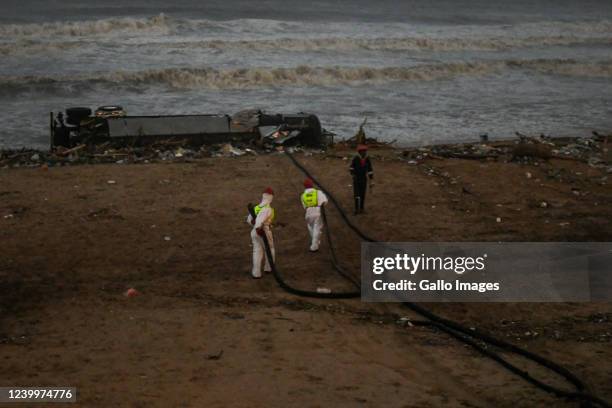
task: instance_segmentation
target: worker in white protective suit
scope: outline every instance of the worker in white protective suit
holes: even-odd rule
[[[325,205],[328,201],[326,195],[321,191],[314,188],[313,180],[307,178],[304,182],[305,190],[301,196],[301,201],[305,211],[305,218],[311,239],[310,252],[317,252],[319,249],[323,225],[323,221],[321,215],[321,206]]]
[[[269,186],[263,193],[261,202],[253,208],[255,215],[255,219],[250,213],[246,221],[253,226],[251,234],[253,249],[253,256],[252,277],[258,279],[262,277],[261,267],[265,257],[264,271],[268,272],[272,271],[270,263],[266,252],[263,237],[265,233],[272,253],[273,262],[275,258],[275,252],[272,232],[271,227],[275,217],[275,210],[270,206],[273,199],[273,191]]]

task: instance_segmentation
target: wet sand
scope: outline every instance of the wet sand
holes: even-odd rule
[[[277,406],[499,406],[503,407],[576,406],[550,397],[440,333],[421,327],[404,327],[396,323],[398,316],[411,316],[397,305],[301,299],[282,292],[269,274],[258,282],[249,278],[251,251],[245,204],[257,201],[264,186],[274,187],[278,222],[274,231],[279,267],[293,285],[311,289],[324,286],[339,290],[348,287],[331,269],[325,242],[320,253],[309,254],[307,233],[299,200],[303,176],[282,154],[233,158],[209,158],[181,164],[99,165],[41,168],[0,169],[0,384],[4,386],[75,386],[79,388],[78,406],[214,406],[260,407]],[[551,159],[535,165],[492,160],[430,159],[413,166],[390,148],[372,151],[377,185],[368,197],[367,212],[355,222],[376,239],[387,241],[612,241],[612,188],[604,171],[576,161]],[[583,377],[599,396],[612,400],[612,306],[608,303],[430,305],[436,312],[493,333],[559,362]],[[349,151],[333,150],[327,153],[296,155],[336,195],[346,209],[351,209],[352,191],[347,170]],[[330,208],[330,223],[342,263],[358,275],[360,243]],[[128,299],[122,294],[133,286],[141,295]],[[539,370],[525,365],[533,374]]]

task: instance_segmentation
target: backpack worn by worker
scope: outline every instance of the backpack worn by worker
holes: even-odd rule
[[[269,207],[271,210],[272,214],[271,218],[271,222],[272,224],[275,220],[275,209],[273,208],[268,204],[264,205],[258,205],[254,207],[255,216],[257,216],[264,208]]]
[[[310,207],[317,207],[318,205],[318,196],[317,191],[316,189],[312,190],[313,191],[303,193],[301,198],[303,203],[305,207],[309,208]]]

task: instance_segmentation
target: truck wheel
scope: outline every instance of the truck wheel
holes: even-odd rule
[[[105,112],[119,111],[123,110],[123,108],[122,106],[114,105],[105,105],[107,106],[102,106],[98,107],[97,111],[107,111]]]
[[[57,127],[55,130],[53,137],[53,146],[71,147],[70,146],[70,138],[68,129],[65,127]]]
[[[81,120],[87,118],[92,114],[92,110],[90,108],[82,107],[74,107],[66,109],[66,123],[77,126],[80,124]]]

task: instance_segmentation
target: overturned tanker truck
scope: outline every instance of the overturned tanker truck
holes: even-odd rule
[[[199,145],[230,142],[260,143],[274,145],[291,145],[298,144],[306,146],[319,147],[324,146],[332,134],[322,129],[319,119],[316,115],[306,113],[288,114],[269,114],[257,109],[244,110],[234,115],[210,114],[149,116],[129,116],[121,106],[101,106],[94,112],[89,108],[79,107],[66,109],[65,113],[50,114],[50,146],[52,150],[58,146],[71,147],[81,144],[96,144],[109,143],[115,146],[142,146],[169,139],[181,140],[187,145]]]

